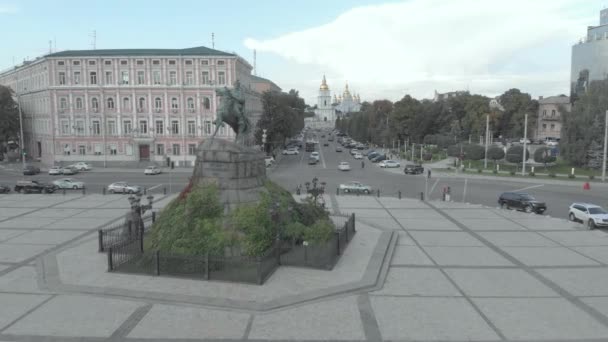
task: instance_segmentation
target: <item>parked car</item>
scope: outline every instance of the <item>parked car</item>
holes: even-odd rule
[[[527,144],[531,144],[531,143],[530,139],[525,139],[524,141],[524,138],[522,138],[519,140],[520,144],[524,144],[524,142]]]
[[[67,166],[61,169],[62,175],[74,175],[78,173],[78,169],[72,166]]]
[[[608,212],[600,206],[592,204],[586,203],[573,203],[569,208],[569,219],[572,221],[579,221],[587,225],[590,229],[594,229],[598,227],[608,227]]]
[[[342,147],[338,146],[336,146],[335,152],[342,152],[343,151]]]
[[[0,184],[0,193],[9,193],[11,190],[9,186],[2,184]]]
[[[534,197],[529,194],[520,192],[504,192],[499,196],[498,203],[503,209],[507,209],[514,208],[512,209],[522,210],[529,213],[534,212],[538,214],[542,214],[547,208],[544,202],[537,201]]]
[[[151,165],[147,167],[146,168],[144,171],[144,175],[154,175],[161,174],[162,172],[161,168],[155,165]]]
[[[363,159],[363,155],[361,153],[357,153],[353,155],[354,159]]]
[[[371,187],[356,181],[352,181],[347,183],[339,185],[339,189],[344,192],[346,193],[353,192],[362,192],[367,194],[371,193]]]
[[[352,168],[350,168],[350,164],[347,162],[340,162],[338,166],[338,170],[343,171],[348,171]]]
[[[284,155],[298,155],[299,153],[299,151],[295,148],[289,148],[282,151],[283,156]]]
[[[380,155],[380,153],[373,151],[375,152],[368,153],[367,157],[369,161],[370,160],[371,160],[376,157]]]
[[[110,184],[107,188],[108,192],[111,193],[126,193],[133,194],[138,193],[142,190],[140,186],[128,184],[127,182],[117,182]]]
[[[553,147],[558,146],[558,142],[553,140],[549,141],[546,141],[545,144],[549,147]]]
[[[57,166],[53,166],[55,167],[51,167],[48,172],[49,175],[62,175],[62,168]]]
[[[269,167],[273,165],[275,161],[275,159],[271,156],[266,156],[265,159],[265,163],[266,167]]]
[[[75,179],[69,178],[64,178],[57,180],[53,181],[53,183],[57,188],[62,189],[72,189],[76,190],[78,189],[82,189],[85,187],[84,182],[73,180]]]
[[[396,161],[392,160],[384,160],[378,163],[381,168],[398,168],[400,167],[400,163]]]
[[[40,173],[40,169],[38,167],[31,165],[26,165],[23,169],[23,175],[35,175],[39,173]]]
[[[357,149],[354,148],[350,150],[350,154],[353,155],[359,152]]]
[[[329,143],[328,142],[324,142],[323,146],[325,147],[329,146]]]
[[[53,193],[57,189],[55,185],[43,183],[37,180],[23,180],[17,182],[14,188],[14,192],[33,193],[31,192],[40,193]]]
[[[89,164],[85,162],[77,162],[77,163],[70,165],[72,167],[79,171],[88,171],[92,170],[92,166]]]
[[[387,159],[387,158],[386,154],[381,154],[383,155],[378,155],[372,158],[371,161],[373,163],[377,163]]]
[[[363,144],[357,144],[356,147],[356,149],[360,150],[364,150],[365,149],[365,145]]]
[[[424,168],[421,165],[409,164],[404,166],[404,173],[407,174],[421,174],[424,172]]]

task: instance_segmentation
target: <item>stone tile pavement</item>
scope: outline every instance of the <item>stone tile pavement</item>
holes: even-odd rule
[[[94,230],[122,216],[127,205],[126,197],[93,195],[83,196],[63,196],[11,195],[12,201],[0,196],[0,341],[197,341],[201,340],[322,341],[607,341],[608,336],[608,235],[602,231],[588,231],[582,225],[553,218],[456,203],[428,202],[405,199],[325,195],[325,203],[333,213],[356,213],[358,232],[333,272],[281,267],[263,286],[107,273],[104,255],[97,253]],[[171,198],[164,198],[155,205],[164,206]]]

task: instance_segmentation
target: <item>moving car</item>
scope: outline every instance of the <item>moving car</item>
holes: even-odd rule
[[[526,193],[520,192],[504,192],[499,196],[498,203],[503,209],[508,209],[513,208],[518,210],[522,210],[529,213],[534,212],[538,214],[542,214],[547,208],[545,203],[538,201],[532,196]]]
[[[131,185],[126,182],[117,182],[110,184],[107,188],[108,192],[111,193],[126,193],[133,194],[141,192],[141,187],[136,185]]]
[[[392,160],[384,160],[380,162],[379,165],[382,168],[396,168],[400,167],[400,163],[396,161]]]
[[[350,150],[350,154],[353,155],[359,152],[357,149],[354,148]]]
[[[311,165],[315,165],[317,164],[319,160],[316,158],[311,156],[311,157],[308,158],[308,164]]]
[[[70,165],[72,167],[79,171],[88,171],[92,170],[92,166],[89,164],[85,162],[80,162]]]
[[[57,166],[53,166],[55,167],[51,167],[48,172],[49,175],[62,175],[62,168]]]
[[[289,148],[282,151],[283,156],[284,155],[298,155],[299,153],[299,151],[295,148]]]
[[[23,169],[23,175],[35,175],[39,173],[40,173],[40,169],[38,167],[31,165],[26,165]]]
[[[377,163],[383,161],[387,159],[387,157],[384,153],[383,155],[377,155],[371,159],[372,164],[373,163]]]
[[[587,225],[590,229],[594,229],[598,227],[604,227],[608,226],[608,212],[600,206],[592,204],[586,203],[573,203],[569,208],[569,219],[572,221],[579,221]]]
[[[153,165],[151,165],[147,167],[146,168],[144,171],[144,175],[155,175],[160,174],[162,173],[161,169],[157,166]]]
[[[361,153],[357,153],[353,155],[354,159],[363,159],[363,155]]]
[[[424,172],[424,168],[420,165],[409,164],[404,166],[404,173],[407,174],[420,174]]]
[[[311,158],[316,158],[317,161],[319,161],[320,157],[319,152],[315,152],[317,151],[313,152],[310,155]]]
[[[330,145],[329,144],[328,142],[324,142],[324,144],[322,144],[326,147]]]
[[[9,193],[11,191],[9,186],[1,184],[0,187],[0,193]]]
[[[85,187],[84,182],[73,180],[75,179],[69,178],[64,178],[57,180],[53,181],[53,183],[57,188],[62,189],[72,189],[76,190],[78,189],[82,189]]]
[[[371,193],[371,187],[356,181],[352,181],[347,183],[339,185],[339,189],[344,192],[346,193],[353,192],[362,192],[367,194]]]
[[[75,168],[71,166],[67,166],[61,169],[61,173],[64,175],[75,175],[77,172],[78,174],[78,169]]]
[[[526,139],[522,138],[519,140],[520,144],[524,144],[524,142],[527,144],[531,144],[531,143],[530,139]]]
[[[343,151],[342,147],[338,146],[336,146],[335,152],[342,152]]]
[[[371,160],[377,156],[381,155],[380,154],[380,153],[373,151],[375,152],[368,153],[367,157],[370,161]]]
[[[338,166],[338,170],[344,171],[348,171],[352,168],[350,168],[350,164],[347,162],[341,162]]]
[[[51,184],[46,184],[36,180],[25,180],[17,182],[14,188],[15,192],[32,193],[32,192],[41,193],[53,193],[57,189],[55,185]]]

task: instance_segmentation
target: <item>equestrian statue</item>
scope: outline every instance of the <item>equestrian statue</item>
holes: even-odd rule
[[[235,142],[244,144],[245,138],[251,129],[251,124],[245,113],[245,98],[242,92],[240,83],[237,79],[232,90],[226,87],[220,89],[216,89],[216,95],[220,97],[220,106],[217,111],[215,123],[216,127],[211,139],[215,137],[220,127],[226,123],[233,129],[236,134]]]

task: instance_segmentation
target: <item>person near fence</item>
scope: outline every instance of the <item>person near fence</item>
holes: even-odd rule
[[[427,169],[427,178],[429,178],[430,180],[431,176],[431,169],[429,169],[431,168]]]

